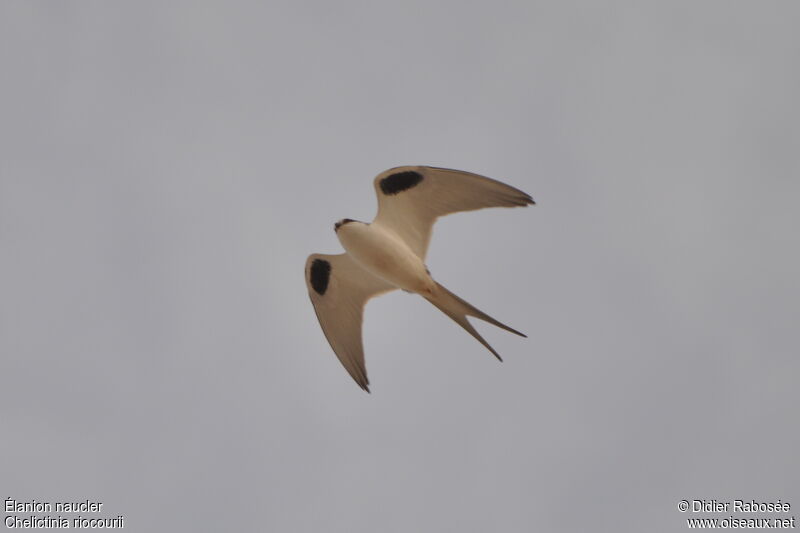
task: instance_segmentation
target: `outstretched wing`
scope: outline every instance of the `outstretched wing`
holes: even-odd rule
[[[527,194],[515,188],[495,180],[469,172],[425,166],[403,166],[384,171],[375,178],[374,185],[378,200],[378,213],[373,222],[388,228],[400,236],[421,259],[425,259],[434,223],[438,217],[456,212],[475,210],[488,207],[514,207],[534,204],[533,199]]]
[[[309,294],[322,329],[329,343],[344,367],[361,388],[369,392],[367,375],[364,359],[362,337],[362,322],[364,305],[371,298],[397,288],[364,270],[347,254],[331,255],[313,254],[308,257],[305,267],[305,276]]]

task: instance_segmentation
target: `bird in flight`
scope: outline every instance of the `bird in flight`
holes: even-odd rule
[[[364,306],[370,298],[398,289],[421,295],[468,332],[500,360],[500,356],[467,320],[467,316],[475,317],[520,336],[525,335],[496,320],[455,295],[433,279],[424,263],[434,223],[438,217],[452,213],[491,207],[515,207],[535,204],[529,195],[513,187],[492,179],[464,171],[422,166],[403,166],[384,171],[373,180],[378,202],[378,214],[370,224],[346,218],[335,223],[334,229],[346,253],[335,255],[311,254],[306,261],[305,276],[310,298],[325,336],[342,364],[359,386],[369,393],[369,384],[365,365],[361,330]]]

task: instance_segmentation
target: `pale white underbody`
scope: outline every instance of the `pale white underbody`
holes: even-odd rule
[[[429,296],[432,292],[435,284],[421,258],[393,231],[377,222],[370,224],[357,221],[352,221],[340,226],[336,232],[343,247],[357,263],[370,273],[403,290]]]

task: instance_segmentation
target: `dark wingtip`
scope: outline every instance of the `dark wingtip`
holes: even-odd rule
[[[520,194],[514,197],[509,197],[508,200],[512,205],[508,207],[518,207],[516,206],[526,207],[530,205],[536,205],[536,203],[531,196],[519,190]]]

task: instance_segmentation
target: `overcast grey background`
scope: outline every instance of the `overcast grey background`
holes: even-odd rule
[[[0,124],[0,496],[48,501],[93,499],[105,502],[103,517],[122,514],[133,531],[463,532],[596,531],[685,531],[687,516],[676,509],[680,498],[788,500],[800,516],[798,389],[800,105],[800,8],[793,2],[502,3],[490,2],[316,2],[312,3],[4,2],[0,8],[1,111]],[[480,322],[478,328],[506,359],[502,363],[420,297],[397,292],[369,303],[363,330],[373,394],[364,394],[340,366],[318,326],[302,276],[306,255],[341,251],[331,224],[342,217],[370,220],[376,210],[371,178],[385,168],[402,164],[427,164],[470,170],[505,181],[532,194],[538,206],[448,216],[437,224],[428,263],[435,277],[464,298],[530,336],[524,340]]]

